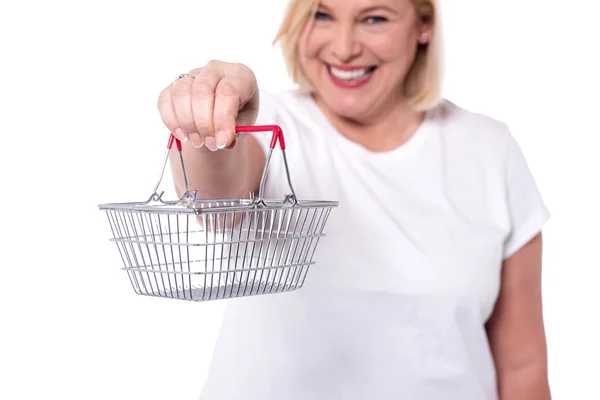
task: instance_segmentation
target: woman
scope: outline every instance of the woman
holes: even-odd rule
[[[313,267],[302,290],[274,296],[258,296],[229,302],[202,399],[288,399],[535,400],[550,399],[541,300],[541,226],[550,217],[519,147],[503,122],[465,110],[441,97],[441,44],[438,6],[434,0],[291,0],[278,36],[288,68],[299,90],[270,93],[259,91],[254,74],[244,65],[215,61],[185,74],[162,91],[158,110],[166,126],[183,141],[190,188],[201,198],[246,198],[249,192],[257,192],[270,134],[235,135],[235,125],[278,124],[284,131],[295,192],[300,198],[338,200],[341,206],[333,211]],[[268,198],[282,198],[287,185],[280,157],[273,156],[266,193]],[[172,164],[175,186],[181,195],[184,182],[176,161]]]

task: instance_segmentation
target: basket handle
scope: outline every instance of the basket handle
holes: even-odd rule
[[[282,152],[288,185],[292,195],[287,195],[284,200],[285,202],[289,202],[295,205],[297,204],[297,199],[291,180],[285,149],[285,142],[283,132],[280,126],[276,125],[256,125],[254,126],[236,126],[236,132],[239,133],[262,132],[272,131],[272,136],[270,146],[265,165],[262,175],[260,185],[258,198],[253,199],[254,204],[259,203],[266,205],[263,197],[266,178],[273,150],[278,141]]]
[[[162,201],[161,198],[164,192],[160,193],[157,192],[162,180],[171,149],[174,141],[180,157],[186,191],[184,197],[190,198],[192,196],[189,194],[188,185],[187,174],[185,170],[185,166],[183,161],[182,150],[182,145],[180,140],[175,137],[173,133],[171,133],[168,140],[166,153],[165,154],[164,159],[158,180],[154,188],[153,192],[148,201]]]
[[[284,201],[297,205],[297,198],[291,182],[290,174],[285,151],[285,142],[282,130],[279,125],[255,125],[253,126],[236,126],[236,133],[264,132],[271,131],[272,135],[270,147],[261,179],[258,198],[252,198],[253,204],[261,203],[266,206],[263,196],[267,173],[273,151],[278,141],[282,152],[288,184],[292,194],[285,197]],[[174,141],[179,154],[185,185],[185,192],[180,200],[195,201],[195,194],[189,193],[188,180],[182,153],[182,145],[180,140],[175,137],[173,133],[171,133],[168,140],[166,152],[159,177],[149,201],[161,201],[162,193],[158,195],[157,191],[161,183],[172,146]]]
[[[236,133],[264,132],[271,131],[273,132],[270,147],[272,150],[276,146],[276,142],[279,141],[281,150],[285,150],[285,143],[283,133],[281,128],[277,125],[258,125],[256,126],[236,126]]]

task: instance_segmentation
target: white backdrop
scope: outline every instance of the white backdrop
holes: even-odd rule
[[[0,399],[145,399],[196,399],[203,383],[224,302],[198,304],[141,297],[132,292],[114,244],[107,242],[111,231],[97,204],[105,202],[145,200],[153,190],[168,133],[161,124],[155,105],[159,91],[177,75],[214,58],[247,63],[254,70],[263,89],[279,89],[290,85],[278,52],[270,46],[285,4],[282,0],[245,0],[99,1],[20,1],[0,5],[0,126],[3,136],[0,200],[2,204],[0,320]],[[521,144],[553,216],[545,231],[544,290],[552,391],[555,399],[599,399],[600,328],[598,322],[600,263],[599,243],[600,166],[597,116],[599,83],[598,41],[600,34],[593,16],[599,13],[597,1],[442,0],[447,54],[446,96],[463,106],[507,121]]]

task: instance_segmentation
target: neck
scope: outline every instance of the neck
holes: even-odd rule
[[[347,118],[333,113],[318,96],[313,99],[332,124],[343,136],[373,152],[387,152],[403,145],[413,136],[423,120],[425,113],[413,109],[405,100],[386,107],[381,107],[377,113],[371,113],[368,117],[360,118]]]

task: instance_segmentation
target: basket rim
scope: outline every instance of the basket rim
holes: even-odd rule
[[[172,201],[148,202],[149,201],[131,202],[109,203],[98,204],[98,209],[107,211],[112,210],[118,211],[137,212],[188,214],[200,214],[245,211],[260,210],[295,209],[302,208],[306,209],[319,208],[331,208],[339,206],[339,201],[319,200],[298,200],[296,204],[291,204],[281,200],[265,200],[260,203],[254,203],[249,199],[212,199],[208,200],[196,200],[187,204],[182,203],[178,200]],[[215,205],[219,203],[226,203],[226,205]],[[189,207],[192,205],[196,205],[201,207]]]

